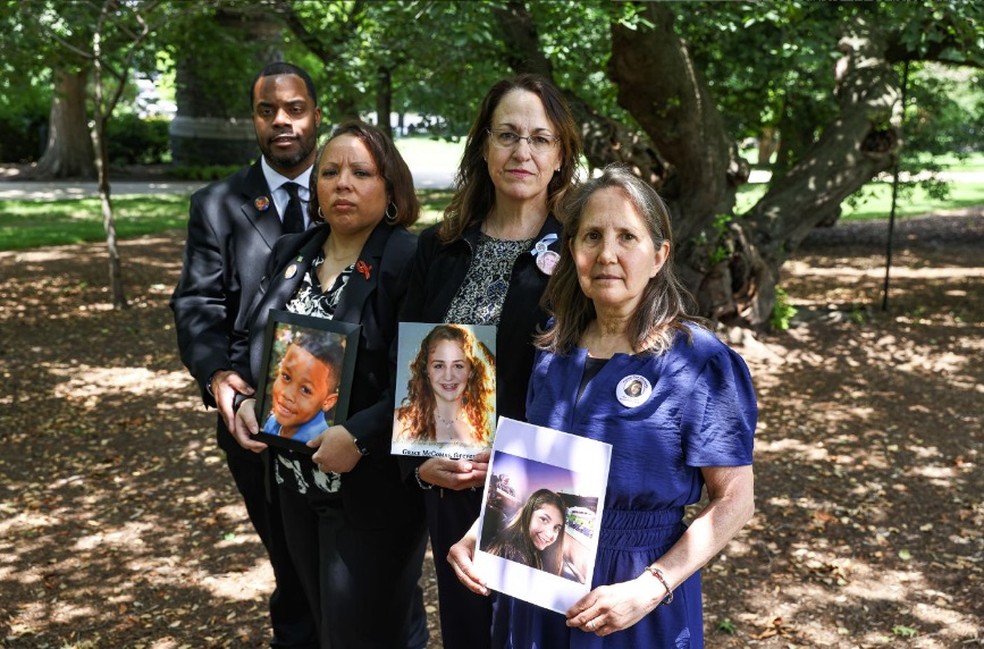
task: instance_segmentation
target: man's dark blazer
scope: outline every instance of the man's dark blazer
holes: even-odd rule
[[[283,229],[259,160],[226,179],[209,185],[193,194],[190,202],[188,232],[181,275],[170,302],[174,315],[181,359],[198,383],[204,405],[213,407],[217,404],[208,391],[208,381],[217,370],[232,369],[230,346],[235,323],[243,317],[260,282],[266,261]],[[278,586],[269,601],[275,646],[310,646],[316,634],[316,627],[297,575],[287,553],[277,503],[267,499],[267,466],[262,457],[241,447],[228,431],[221,417],[217,417],[217,437],[219,446],[225,451],[228,467],[243,498],[249,518],[266,547]]]
[[[175,318],[176,330],[181,359],[198,383],[204,405],[215,407],[216,403],[208,391],[208,381],[217,370],[231,369],[230,350],[231,335],[238,319],[244,316],[259,285],[267,259],[283,229],[259,161],[225,179],[209,185],[193,194],[190,205],[188,231],[181,276],[170,302]],[[220,422],[219,443],[226,451],[240,448]]]
[[[391,526],[395,520],[423,521],[419,489],[410,488],[401,478],[395,457],[390,455],[393,411],[393,379],[396,365],[390,350],[398,331],[398,316],[409,282],[409,267],[416,249],[416,237],[402,228],[394,228],[381,221],[369,236],[359,257],[368,269],[368,275],[353,271],[332,319],[361,325],[348,417],[344,425],[369,452],[350,473],[342,474],[341,489],[344,510],[349,520],[359,527]],[[299,234],[285,236],[276,244],[267,266],[267,275],[262,282],[247,318],[248,325],[235,332],[233,367],[255,388],[261,371],[265,330],[271,309],[283,309],[298,288],[329,234],[328,225],[322,225]]]

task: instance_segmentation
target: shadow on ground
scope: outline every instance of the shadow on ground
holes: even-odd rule
[[[709,647],[949,647],[979,644],[984,623],[984,507],[980,496],[984,401],[984,218],[978,213],[921,220],[900,229],[888,312],[881,312],[884,224],[846,226],[813,235],[785,270],[782,283],[800,312],[788,333],[759,335],[738,345],[753,370],[760,396],[762,421],[756,444],[758,512],[751,525],[705,570],[706,624]],[[116,313],[108,308],[105,255],[99,244],[0,254],[0,416],[4,430],[0,464],[0,646],[69,648],[124,647],[257,647],[265,644],[265,599],[272,581],[210,433],[214,415],[202,410],[194,388],[177,359],[167,299],[179,272],[181,232],[122,243],[130,309]],[[432,623],[437,623],[432,570],[424,573]]]

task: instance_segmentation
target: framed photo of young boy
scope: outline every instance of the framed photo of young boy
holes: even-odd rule
[[[268,444],[311,455],[315,452],[307,443],[333,425],[342,423],[346,420],[358,345],[359,325],[272,309],[265,332],[263,360],[255,411],[261,429],[253,438]]]
[[[591,590],[611,455],[611,444],[501,417],[492,449],[478,531],[479,539],[473,566],[484,577],[487,587],[562,614]]]
[[[391,452],[396,455],[460,458],[468,458],[489,447],[495,432],[496,410],[495,360],[496,348],[496,327],[488,325],[400,322],[399,327],[395,403]]]

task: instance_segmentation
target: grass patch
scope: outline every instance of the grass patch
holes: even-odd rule
[[[950,183],[949,197],[945,199],[932,198],[921,186],[901,188],[896,206],[896,216],[901,217],[922,215],[942,210],[948,210],[984,204],[984,182],[972,182],[960,181]],[[889,218],[891,203],[892,186],[890,182],[878,182],[866,185],[854,196],[858,197],[853,207],[846,202],[843,205],[843,220],[868,220]]]
[[[24,200],[6,200],[0,203],[0,250],[17,250],[46,246],[105,241],[99,198],[48,201]],[[152,195],[148,196],[123,196],[113,199],[114,216],[118,239],[130,238],[185,226],[187,222],[188,196]]]
[[[984,152],[975,152],[959,157],[953,154],[949,154],[933,158],[933,162],[939,165],[948,171],[969,172],[984,172]]]
[[[421,203],[421,211],[420,218],[413,230],[417,231],[421,230],[437,222],[442,218],[444,210],[452,198],[453,192],[450,190],[435,190],[421,189],[416,191],[418,197]]]
[[[99,198],[48,200],[7,200],[0,202],[0,250],[18,250],[48,246],[105,241]],[[173,229],[183,229],[187,227],[188,196],[162,195],[124,196],[112,199],[118,239],[126,239]],[[453,192],[447,190],[417,190],[422,206],[421,217],[414,229],[418,232],[440,220]]]
[[[984,204],[984,182],[970,182],[962,180],[949,182],[950,191],[947,199],[932,198],[921,186],[901,187],[896,207],[896,216],[903,217],[923,215],[943,210],[949,210]],[[892,187],[891,182],[877,182],[866,185],[855,194],[853,207],[848,200],[842,204],[842,220],[858,220],[888,219],[890,213]],[[743,214],[753,207],[763,196],[767,188],[767,184],[759,183],[740,186],[736,199],[736,213]],[[973,171],[962,166],[954,170],[965,171]]]

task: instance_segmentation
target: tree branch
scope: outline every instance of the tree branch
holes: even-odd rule
[[[657,187],[661,187],[666,180],[667,168],[645,134],[631,131],[622,124],[598,113],[590,104],[570,89],[562,89],[576,121],[580,126],[585,155],[591,168],[600,168],[610,163],[617,162],[628,164],[641,177]],[[507,61],[514,72],[538,74],[553,81],[553,66],[542,50],[535,21],[522,0],[510,0],[506,5],[493,8],[493,14],[499,25],[501,35],[506,45]]]
[[[686,46],[676,34],[673,27],[675,16],[667,3],[648,3],[640,6],[643,20],[636,28],[621,23],[612,25],[612,56],[609,63],[609,74],[618,87],[618,101],[637,121],[662,155],[676,168],[677,180],[663,195],[672,201],[675,216],[686,215],[686,219],[675,218],[674,225],[678,239],[685,240],[704,228],[715,215],[731,213],[737,185],[744,179],[732,153],[732,144],[702,76],[698,71]]]

